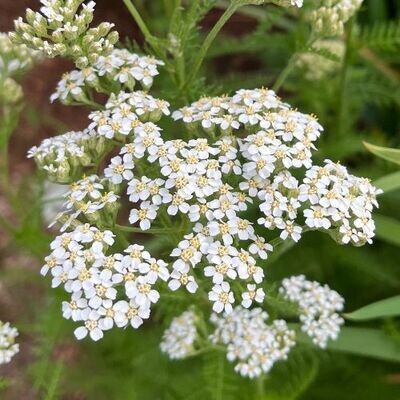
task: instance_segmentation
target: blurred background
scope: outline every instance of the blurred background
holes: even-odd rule
[[[113,332],[100,343],[77,343],[73,337],[73,325],[62,319],[60,310],[62,295],[49,289],[49,282],[38,274],[52,234],[47,231],[46,210],[41,205],[45,187],[32,161],[25,158],[28,149],[47,137],[86,127],[88,110],[83,107],[66,107],[59,103],[50,104],[49,98],[62,74],[74,67],[66,60],[54,59],[40,61],[22,80],[25,104],[9,146],[9,171],[13,189],[13,197],[0,193],[0,215],[9,222],[9,229],[0,226],[0,320],[12,322],[20,331],[20,352],[10,364],[0,367],[0,376],[6,377],[0,397],[8,400],[55,399],[189,399],[188,388],[198,385],[208,376],[199,359],[172,364],[157,350],[162,327],[157,321],[141,332]],[[328,158],[348,166],[353,173],[375,179],[398,170],[395,165],[374,157],[362,145],[363,140],[382,146],[400,148],[400,3],[395,0],[365,0],[353,32],[345,70],[338,64],[328,79],[316,79],[300,66],[294,70],[281,89],[279,95],[304,112],[315,113],[326,130],[319,144],[318,162]],[[373,245],[360,248],[339,246],[326,235],[315,233],[306,235],[302,241],[271,266],[267,274],[274,281],[290,274],[305,273],[308,277],[328,284],[346,298],[346,310],[351,311],[371,302],[398,294],[400,287],[400,190],[381,196],[377,239]],[[211,48],[204,73],[207,80],[188,95],[229,93],[237,89],[272,85],[294,51],[304,32],[300,23],[296,25],[291,17],[284,19],[282,9],[271,6],[255,10],[250,8],[233,16]],[[400,399],[400,369],[398,363],[328,351],[306,354],[307,366],[293,364],[286,373],[293,374],[304,367],[306,384],[296,398],[288,394],[264,399],[295,399],[314,400],[360,398],[390,400]],[[96,22],[107,21],[115,23],[123,41],[137,47],[143,46],[143,38],[121,1],[98,0],[96,10]],[[162,36],[170,21],[162,1],[135,1],[152,31]],[[38,0],[0,0],[0,32],[13,30],[13,20],[24,14],[27,7],[38,9]],[[379,326],[400,345],[400,321],[394,318],[360,326]],[[202,21],[199,37],[214,25],[227,2],[221,1]],[[171,92],[171,82],[162,75],[155,89],[162,98],[164,88]],[[396,25],[398,31],[377,33],[372,30]],[[172,96],[168,100],[179,107],[179,100]]]

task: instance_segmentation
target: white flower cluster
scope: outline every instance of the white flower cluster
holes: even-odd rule
[[[370,241],[374,233],[374,225],[371,214],[378,191],[367,180],[349,175],[345,168],[329,161],[322,167],[312,165],[311,152],[322,128],[313,117],[294,110],[280,101],[272,91],[265,89],[239,90],[234,96],[201,100],[174,113],[175,119],[184,119],[192,129],[201,127],[215,134],[217,125],[222,136],[212,142],[205,138],[193,139],[186,142],[180,139],[165,141],[162,137],[162,130],[155,122],[169,113],[168,103],[141,92],[112,94],[103,111],[92,112],[89,129],[107,142],[120,141],[122,148],[105,169],[103,179],[94,175],[73,185],[64,213],[60,219],[64,224],[63,229],[87,222],[102,227],[113,227],[118,209],[118,195],[125,196],[136,206],[130,210],[129,223],[138,225],[142,231],[172,227],[172,218],[181,217],[187,227],[182,230],[183,237],[172,251],[171,272],[168,287],[174,291],[183,286],[192,294],[197,291],[200,279],[195,270],[200,268],[209,282],[208,296],[215,312],[231,312],[237,296],[241,297],[243,307],[250,307],[253,302],[263,303],[265,294],[259,286],[264,280],[264,270],[256,264],[258,259],[266,259],[274,247],[256,232],[253,223],[241,215],[251,206],[257,206],[262,214],[257,223],[271,230],[277,229],[282,240],[290,239],[298,241],[302,233],[302,223],[308,229],[328,230],[338,242],[360,245]],[[227,134],[221,120],[229,120],[233,129],[255,132],[241,138]],[[300,183],[288,170],[306,168],[305,179]],[[231,285],[239,279],[240,285]]]
[[[284,320],[275,320],[269,325],[265,323],[268,318],[268,314],[260,308],[249,310],[240,307],[236,307],[230,315],[226,314],[222,316],[212,315],[211,320],[216,326],[215,332],[210,337],[211,341],[216,344],[224,344],[227,348],[227,359],[231,362],[236,362],[235,371],[243,376],[251,378],[255,378],[259,376],[263,373],[269,372],[275,363],[280,360],[285,360],[292,347],[295,345],[295,332],[289,329]]]
[[[98,91],[107,93],[106,92],[111,90],[118,93],[125,88],[130,92],[134,89],[136,82],[139,82],[144,90],[150,89],[153,83],[153,78],[159,73],[157,66],[164,63],[152,57],[144,56],[139,56],[124,49],[113,49],[109,55],[101,55],[92,65],[80,70],[74,70],[65,74],[58,84],[56,91],[51,97],[51,101],[58,99],[65,104],[70,104],[74,102],[85,102],[88,98],[88,92],[89,88],[94,88]],[[116,81],[120,84],[115,86]]]
[[[283,280],[280,292],[287,300],[298,304],[300,311],[300,318],[302,325],[302,329],[306,334],[312,338],[314,344],[322,348],[326,347],[329,339],[336,340],[340,332],[340,328],[344,321],[338,314],[343,308],[344,304],[344,300],[336,291],[332,290],[326,285],[323,286],[317,282],[308,281],[303,275],[289,277]]]
[[[99,136],[103,136],[108,139],[117,139],[123,141],[130,135],[134,133],[143,137],[149,136],[149,140],[155,136],[159,137],[161,129],[154,124],[164,115],[170,115],[169,103],[163,100],[155,99],[150,95],[142,91],[137,91],[130,93],[122,91],[116,95],[112,93],[105,106],[105,111],[94,111],[88,116],[93,122],[89,125],[89,129],[95,129]],[[163,140],[159,139],[156,144],[157,147]],[[147,140],[145,140],[141,147],[146,146]],[[149,142],[148,147],[153,144]],[[143,157],[145,147],[143,151]]]
[[[89,335],[95,342],[103,337],[103,332],[116,327],[123,328],[129,325],[136,329],[150,316],[151,305],[159,300],[159,293],[154,287],[159,280],[166,281],[170,275],[164,261],[155,259],[140,245],[130,245],[121,253],[108,253],[109,248],[114,244],[114,235],[110,230],[101,231],[95,227],[87,224],[77,226],[73,231],[58,236],[51,244],[51,254],[45,259],[46,263],[40,271],[44,275],[50,273],[52,280],[52,287],[64,286],[65,291],[71,295],[70,302],[63,302],[63,317],[83,324],[75,330],[75,335],[79,340]]]
[[[106,225],[112,225],[119,207],[117,201],[119,197],[111,188],[107,180],[102,180],[96,175],[91,175],[78,181],[71,185],[70,190],[63,196],[68,199],[61,207],[65,210],[56,215],[56,221],[62,223],[61,232],[64,232],[67,228],[79,226],[77,222],[78,218],[84,219],[90,223],[100,225],[102,221]]]
[[[334,229],[334,233],[337,237],[339,243],[359,245],[372,242],[375,226],[372,216],[372,209],[378,205],[375,197],[383,191],[372,186],[369,180],[349,174],[345,167],[326,160],[324,167],[314,166],[307,171],[303,183],[299,188],[299,201],[307,200],[309,207],[304,210],[305,224],[314,229]]]
[[[10,362],[13,356],[19,352],[19,344],[15,343],[15,340],[18,335],[18,331],[15,327],[11,327],[8,322],[4,323],[0,321],[0,365],[5,364]]]
[[[189,356],[194,352],[196,340],[198,336],[196,326],[197,316],[192,310],[188,310],[173,319],[169,327],[165,330],[160,346],[161,351],[167,354],[170,359],[182,359]]]
[[[39,0],[42,5],[38,13],[28,9],[26,13],[26,23],[21,17],[15,21],[15,32],[9,34],[11,39],[17,43],[24,43],[29,47],[42,52],[48,57],[65,56],[72,57],[78,67],[83,68],[97,61],[100,56],[110,53],[118,39],[118,35],[116,31],[110,32],[114,24],[104,22],[94,28],[89,28],[90,23],[92,22],[95,2],[91,1],[85,4],[83,0]]]
[[[297,67],[302,71],[304,77],[311,82],[319,81],[329,76],[332,76],[340,67],[340,63],[343,58],[345,50],[344,40],[340,39],[334,39],[323,39],[316,42],[312,47],[317,51],[313,52],[305,52],[300,54],[296,62]],[[329,58],[323,54],[327,53],[334,56],[337,60]]]
[[[355,13],[360,7],[363,1],[364,0],[321,0],[318,7],[310,13],[310,18],[317,33],[324,36],[338,36],[344,34],[344,25]]]
[[[40,145],[32,147],[28,153],[28,158],[34,158],[38,166],[45,171],[50,179],[60,183],[67,183],[83,175],[82,168],[91,164],[100,157],[106,148],[106,143],[104,139],[95,134],[95,132],[90,130],[85,130],[81,132],[70,132],[53,137],[44,139]]]

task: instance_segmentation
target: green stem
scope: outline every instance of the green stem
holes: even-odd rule
[[[158,47],[154,42],[154,37],[151,33],[143,19],[135,6],[131,0],[122,0],[128,10],[134,19],[144,37],[146,42],[151,46],[156,55],[162,59],[164,58]]]
[[[256,383],[257,396],[257,400],[260,399],[258,400],[264,399],[265,394],[264,387],[264,380],[265,378],[262,374],[261,376],[257,378]]]
[[[193,81],[197,74],[212,43],[215,39],[218,34],[226,23],[242,4],[238,1],[232,1],[228,7],[214,26],[208,34],[202,46],[199,51],[195,60],[193,64],[192,71],[189,77],[184,86],[185,88]]]
[[[124,3],[128,10],[131,14],[144,36],[146,41],[150,43],[153,36],[149,30],[146,24],[142,18],[136,7],[134,5],[131,0],[123,0]]]
[[[287,65],[282,71],[275,82],[275,83],[272,88],[273,91],[278,92],[281,87],[294,68],[298,59],[298,58],[302,52],[302,51],[306,50],[315,42],[315,38],[310,38],[304,47],[304,49],[300,51],[297,51],[291,56]]]

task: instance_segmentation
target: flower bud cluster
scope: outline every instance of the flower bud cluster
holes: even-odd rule
[[[302,75],[308,80],[314,82],[319,81],[332,75],[340,68],[340,62],[343,58],[345,50],[344,42],[340,39],[324,39],[316,42],[313,46],[314,49],[327,52],[337,57],[337,61],[326,57],[322,54],[318,54],[317,52],[307,52],[301,53],[297,59],[296,66],[302,71]]]
[[[46,263],[41,270],[42,275],[50,274],[52,281],[52,287],[63,286],[66,292],[70,294],[70,300],[63,303],[63,316],[82,324],[75,331],[75,335],[79,340],[89,335],[95,342],[104,336],[104,332],[115,327],[124,328],[129,325],[136,330],[150,315],[151,306],[158,301],[160,296],[155,287],[161,281],[168,280],[169,274],[165,261],[153,259],[143,246],[130,245],[121,253],[111,253],[111,247],[114,243],[115,234],[108,230],[102,231],[88,224],[81,224],[71,231],[60,235],[51,244],[51,254],[45,259]],[[98,188],[96,186],[91,192],[92,197]]]
[[[0,33],[0,77],[9,77],[23,73],[32,68],[36,60],[40,57],[40,53],[34,50],[33,50],[22,44],[20,45],[12,43],[7,33]]]
[[[315,31],[318,35],[325,36],[341,36],[344,32],[344,25],[355,13],[360,7],[363,1],[364,0],[322,0],[319,7],[312,11],[309,16]]]
[[[15,21],[15,32],[9,34],[14,43],[24,43],[29,47],[42,52],[49,57],[63,56],[72,58],[76,65],[80,68],[84,68],[96,62],[100,56],[109,54],[118,39],[118,33],[112,30],[113,24],[105,22],[93,28],[88,27],[92,23],[95,1],[90,1],[84,4],[84,0],[39,0],[42,5],[39,13],[28,9],[26,13],[25,22],[21,17]]]
[[[160,346],[161,351],[167,354],[170,359],[182,359],[188,357],[195,351],[195,345],[198,335],[196,327],[197,316],[192,310],[188,310],[173,319],[169,327],[165,330]]]
[[[344,321],[338,314],[343,308],[344,304],[344,300],[336,291],[332,290],[326,285],[323,286],[317,282],[308,281],[303,275],[289,277],[283,280],[280,292],[287,300],[297,303],[300,310],[300,318],[302,325],[302,329],[306,334],[312,338],[314,344],[322,348],[326,348],[329,339],[336,340],[340,332],[340,328]]]
[[[15,343],[15,340],[18,335],[18,332],[16,328],[10,326],[8,322],[5,323],[0,321],[0,365],[3,364],[9,363],[14,355],[19,352],[19,344]]]
[[[105,139],[100,137],[90,130],[85,130],[81,132],[70,132],[43,140],[39,146],[35,146],[30,149],[28,153],[29,158],[34,158],[39,168],[45,170],[50,180],[60,183],[68,183],[83,175],[83,168],[89,166],[103,154],[107,146]]]
[[[227,359],[231,362],[236,362],[235,371],[241,375],[252,379],[257,377],[264,373],[268,373],[277,361],[286,359],[291,349],[295,344],[295,332],[289,328],[284,320],[275,320],[269,325],[265,322],[268,318],[268,314],[260,308],[256,308],[249,310],[239,307],[235,307],[232,313],[219,316],[213,313],[211,320],[217,328],[209,338],[213,343],[225,345],[227,349]]]
[[[93,88],[98,92],[103,92],[107,93],[111,91],[117,93],[125,89],[131,92],[135,87],[136,83],[140,83],[144,90],[149,90],[153,83],[153,79],[158,73],[158,65],[163,65],[163,62],[147,56],[139,56],[124,49],[113,49],[109,55],[99,56],[98,60],[91,65],[80,70],[74,70],[65,74],[58,84],[56,91],[51,97],[51,102],[57,99],[66,104],[70,104],[76,102],[85,102],[88,98],[88,91]]]
[[[24,45],[13,44],[6,33],[0,33],[0,103],[8,105],[15,104],[22,99],[23,94],[21,86],[18,84],[14,78],[19,76],[28,71],[39,57],[39,52],[30,49]]]

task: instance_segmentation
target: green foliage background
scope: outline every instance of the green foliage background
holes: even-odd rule
[[[394,316],[362,321],[348,320],[346,326],[357,330],[344,331],[342,340],[326,351],[319,351],[306,342],[291,353],[288,361],[276,364],[270,375],[256,382],[240,378],[219,351],[183,361],[171,362],[158,350],[162,331],[171,319],[186,308],[188,299],[178,295],[161,303],[153,320],[137,331],[112,331],[99,343],[75,343],[72,336],[73,324],[62,319],[60,311],[62,292],[44,289],[45,293],[38,306],[27,306],[35,321],[33,326],[25,320],[16,321],[24,339],[25,334],[35,335],[34,360],[26,372],[26,379],[30,381],[39,399],[154,400],[192,399],[323,400],[371,399],[392,400],[400,399],[400,320]],[[329,158],[349,166],[352,172],[375,180],[399,170],[399,166],[374,156],[363,147],[363,141],[387,147],[400,148],[400,71],[400,5],[396,1],[366,0],[360,12],[347,26],[347,52],[342,66],[338,61],[338,72],[326,80],[309,82],[299,70],[292,69],[280,88],[279,95],[302,111],[316,114],[326,130],[319,144],[318,161]],[[236,89],[263,86],[271,87],[297,51],[318,51],[307,46],[308,24],[300,12],[300,19],[295,18],[285,9],[271,6],[243,8],[210,47],[202,73],[192,77],[190,67],[197,56],[205,34],[220,11],[215,11],[206,20],[204,29],[198,29],[204,17],[214,7],[224,8],[229,2],[212,0],[189,1],[182,11],[174,12],[176,0],[153,1],[144,0],[134,2],[154,37],[144,45],[146,52],[158,54],[168,52],[172,61],[154,87],[157,93],[177,107],[202,95],[229,93]],[[306,234],[303,240],[269,265],[266,275],[271,283],[291,274],[305,273],[308,278],[327,283],[346,298],[346,313],[378,300],[398,295],[400,287],[400,179],[397,173],[388,193],[381,196],[375,245],[360,248],[339,246],[326,235],[314,232]],[[2,227],[12,235],[15,252],[23,251],[40,258],[46,254],[49,239],[41,221],[41,178],[32,176],[11,192],[9,200],[19,217],[19,224],[11,226],[1,218]],[[23,276],[9,271],[0,278],[11,286],[15,280],[39,280],[45,289],[49,283],[27,273]],[[71,359],[61,356],[63,346],[73,346],[79,354]],[[137,49],[139,45],[130,40],[127,46]],[[326,53],[320,55],[335,60],[333,55]],[[180,38],[174,46],[171,38]]]

